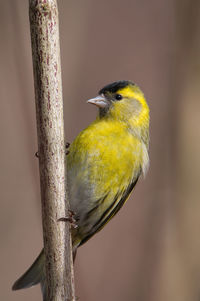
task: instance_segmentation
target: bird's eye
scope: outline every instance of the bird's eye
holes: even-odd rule
[[[119,101],[120,100],[123,98],[121,94],[116,94],[115,97],[115,99]]]

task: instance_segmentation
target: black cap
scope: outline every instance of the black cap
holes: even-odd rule
[[[129,85],[134,85],[132,86],[136,85],[134,83],[130,81],[123,80],[121,81],[117,81],[107,85],[99,91],[99,94],[106,94],[107,92],[111,93],[115,93],[119,90],[123,88],[124,88]]]

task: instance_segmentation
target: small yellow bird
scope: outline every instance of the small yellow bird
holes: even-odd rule
[[[70,208],[75,214],[75,219],[78,226],[72,230],[73,253],[76,254],[76,249],[90,238],[102,228],[119,210],[123,205],[137,182],[140,175],[146,173],[149,163],[148,151],[149,143],[149,109],[143,94],[139,87],[130,81],[118,81],[104,87],[99,91],[99,95],[95,98],[88,100],[88,102],[99,107],[99,114],[96,120],[78,135],[71,145],[67,157],[67,179],[69,191]],[[38,283],[42,284],[44,293],[45,288],[44,269],[44,252],[42,251],[36,260],[25,274],[20,277],[13,286],[13,290],[25,288],[29,287]]]

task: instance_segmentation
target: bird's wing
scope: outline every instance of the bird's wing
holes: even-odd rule
[[[115,216],[115,215],[121,208],[124,204],[128,198],[131,192],[135,186],[139,178],[139,174],[136,179],[131,182],[123,193],[120,193],[118,192],[113,199],[113,201],[110,205],[106,210],[102,212],[102,214],[95,224],[93,225],[89,234],[83,238],[80,244],[81,245],[83,244],[91,238],[94,234],[102,229],[111,218]],[[104,196],[100,202],[104,202],[108,196],[107,194],[106,196]],[[95,211],[96,209],[96,207],[94,207],[88,214],[89,214],[93,213],[91,211]]]

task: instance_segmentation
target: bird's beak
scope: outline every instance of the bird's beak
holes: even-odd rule
[[[107,100],[106,99],[103,95],[100,95],[96,97],[91,99],[87,100],[87,103],[90,103],[95,105],[99,107],[100,108],[105,108],[108,104]]]

